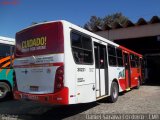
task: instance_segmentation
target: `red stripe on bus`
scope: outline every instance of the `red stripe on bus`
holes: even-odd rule
[[[63,66],[63,62],[58,62],[60,63],[49,63],[39,64],[35,64],[21,65],[15,65],[14,68],[25,68],[38,67],[43,67],[56,66]]]
[[[63,63],[59,62],[61,63],[53,63],[53,66],[63,66]]]
[[[120,49],[121,47],[121,49],[130,53],[132,53],[138,55],[140,57],[142,57],[142,55],[135,52],[129,49],[122,46],[119,46]]]
[[[33,101],[38,101],[42,103],[47,103],[52,104],[56,105],[54,104],[61,105],[68,105],[69,103],[69,97],[68,99],[69,93],[69,89],[68,87],[64,87],[62,90],[56,93],[42,94],[35,94],[25,93],[18,91],[14,91],[14,98],[18,100],[23,99],[27,99]]]

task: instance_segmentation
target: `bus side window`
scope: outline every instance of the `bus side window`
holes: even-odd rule
[[[117,63],[119,67],[122,67],[123,65],[123,61],[122,50],[118,48],[116,48],[117,59]]]
[[[81,48],[82,47],[81,40],[81,36],[80,35],[76,33],[72,33],[71,35],[72,43],[71,41],[72,45],[72,46]]]
[[[136,54],[135,57],[135,61],[136,67],[140,67],[140,60],[138,56]]]
[[[134,54],[130,54],[130,58],[131,68],[135,68],[136,67],[135,56]]]
[[[91,38],[86,36],[87,35],[80,34],[75,32],[71,32],[71,39],[72,51],[75,62],[75,63],[80,64],[93,64],[93,59],[92,46],[92,42]]]
[[[110,45],[108,45],[108,53],[109,65],[112,66],[116,66],[117,65],[116,54],[115,47]]]

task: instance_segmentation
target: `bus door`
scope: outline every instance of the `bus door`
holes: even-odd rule
[[[106,46],[95,42],[94,44],[95,58],[95,68],[96,66],[95,75],[96,91],[96,96],[97,98],[104,95],[108,95],[108,70],[107,57]]]
[[[125,71],[125,75],[126,85],[126,89],[130,87],[131,87],[131,72],[130,68],[129,55],[128,53],[124,53],[124,57]]]

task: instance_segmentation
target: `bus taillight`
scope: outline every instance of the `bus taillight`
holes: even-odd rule
[[[54,91],[55,92],[57,92],[61,90],[64,86],[63,79],[64,71],[64,67],[63,66],[59,66],[61,67],[57,68],[55,78]]]

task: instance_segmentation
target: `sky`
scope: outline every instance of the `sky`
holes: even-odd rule
[[[90,20],[90,17],[94,15],[98,17],[102,17],[118,12],[120,12],[125,16],[135,23],[135,22],[139,21],[137,20],[142,17],[148,21],[155,15],[160,16],[160,0],[0,0],[0,36],[15,38],[15,33],[29,26],[34,22],[52,21],[57,20],[66,20],[77,25],[82,26]]]

